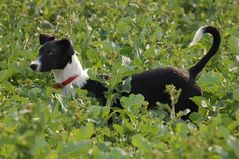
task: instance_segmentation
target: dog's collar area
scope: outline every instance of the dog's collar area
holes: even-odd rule
[[[53,85],[55,86],[52,86],[56,89],[60,89],[74,81],[78,76],[79,75],[74,75],[76,76],[72,76],[67,79],[61,83],[57,83]]]

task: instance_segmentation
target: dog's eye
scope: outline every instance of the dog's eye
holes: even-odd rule
[[[48,50],[48,55],[54,55],[55,52],[51,50]]]

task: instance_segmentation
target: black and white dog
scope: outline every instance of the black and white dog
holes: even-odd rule
[[[169,94],[165,92],[166,85],[173,84],[177,89],[181,89],[181,94],[175,107],[175,111],[178,112],[181,110],[190,109],[191,112],[198,112],[198,106],[189,98],[201,95],[201,90],[195,80],[196,76],[201,72],[210,59],[214,56],[218,49],[221,41],[220,35],[217,29],[211,26],[206,26],[198,29],[193,40],[190,44],[190,47],[200,40],[204,33],[210,33],[213,37],[213,43],[207,54],[197,63],[189,69],[173,68],[170,67],[166,68],[160,68],[143,72],[139,74],[136,74],[131,77],[131,92],[123,95],[127,96],[131,93],[144,95],[145,100],[149,102],[149,107],[154,107],[157,102],[166,103],[170,104],[171,103]],[[40,49],[38,58],[30,64],[32,70],[41,72],[52,71],[57,83],[54,87],[59,88],[63,88],[64,94],[68,94],[73,88],[73,84],[78,86],[82,89],[86,89],[102,102],[102,106],[106,104],[106,98],[103,93],[108,89],[98,81],[90,80],[86,70],[84,70],[76,55],[71,42],[67,39],[62,39],[58,40],[54,38],[54,36],[44,34],[40,34],[39,40],[42,46]]]

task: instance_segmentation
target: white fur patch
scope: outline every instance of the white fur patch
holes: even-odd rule
[[[204,27],[200,27],[197,31],[193,39],[193,41],[189,44],[189,48],[190,47],[196,44],[202,37],[204,33]]]
[[[30,65],[34,64],[37,65],[36,70],[36,71],[40,71],[41,67],[41,65],[40,58],[42,57],[38,57],[35,61],[32,61]]]
[[[86,83],[89,78],[87,72],[87,70],[83,70],[82,66],[77,57],[75,53],[72,57],[72,62],[67,64],[65,68],[63,69],[56,70],[52,70],[53,73],[56,81],[58,83],[60,83],[64,81],[70,77],[75,76],[73,75],[78,75],[78,76],[73,82],[69,84],[64,87],[64,94],[68,94],[71,90],[73,88],[72,84],[74,84],[81,88],[82,87],[83,87],[85,83]]]

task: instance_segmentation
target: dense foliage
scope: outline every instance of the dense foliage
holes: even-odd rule
[[[239,15],[237,11],[239,7],[239,2],[234,0],[157,0],[80,0],[1,0],[0,5],[0,134],[0,158],[105,158],[196,158],[208,158],[212,159],[225,158],[239,158],[239,111],[238,107],[239,97]],[[203,96],[192,98],[200,107],[200,112],[192,114],[190,118],[193,121],[182,121],[179,116],[186,112],[178,113],[175,118],[170,116],[171,112],[168,106],[159,103],[156,109],[147,111],[147,105],[142,95],[133,95],[121,98],[124,109],[115,109],[111,112],[109,107],[111,101],[119,95],[111,92],[124,77],[147,69],[170,66],[188,68],[200,59],[210,46],[212,38],[206,35],[196,46],[189,48],[188,46],[198,28],[205,25],[214,25],[221,31],[222,41],[219,52],[208,64],[199,77],[198,82],[203,90]],[[72,41],[84,68],[89,68],[90,77],[101,81],[110,89],[106,94],[108,101],[108,106],[104,107],[99,106],[99,102],[93,96],[88,96],[86,91],[75,89],[78,97],[74,99],[61,96],[61,91],[52,88],[54,81],[52,74],[48,73],[43,74],[34,72],[29,69],[29,62],[37,57],[39,46],[38,37],[41,32],[54,34],[59,38],[68,37]],[[131,64],[121,65],[121,59],[124,55],[132,60]],[[108,82],[96,75],[100,74],[111,74],[111,78]],[[129,84],[117,89],[121,92],[129,89]],[[113,123],[108,125],[107,121],[111,116]],[[169,91],[175,96],[173,88],[169,86]]]

